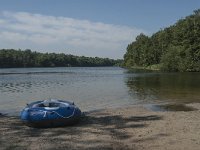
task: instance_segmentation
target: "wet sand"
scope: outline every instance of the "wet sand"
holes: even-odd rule
[[[33,150],[38,149],[42,150],[69,149],[87,149],[91,150],[104,149],[108,150],[112,149],[131,150],[141,150],[145,149],[152,150],[184,150],[200,150],[200,104],[189,104],[198,110],[185,112],[183,111],[179,111],[175,112],[171,111],[167,112],[157,112],[149,110],[141,106],[134,106],[126,108],[114,109],[107,109],[86,114],[77,125],[69,127],[65,127],[42,129],[31,128],[24,125],[21,122],[17,117],[8,117],[0,116],[0,149],[28,149]]]

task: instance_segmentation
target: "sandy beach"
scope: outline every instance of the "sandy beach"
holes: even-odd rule
[[[33,150],[38,149],[42,150],[69,149],[103,149],[140,150],[144,149],[153,150],[184,150],[200,150],[200,104],[188,104],[198,110],[185,112],[183,111],[172,111],[162,112],[149,110],[141,106],[134,106],[117,109],[107,109],[99,111],[87,113],[77,125],[73,126],[54,128],[40,129],[28,127],[22,124],[18,117],[10,117],[0,116],[0,149],[4,150],[13,149],[28,149]]]

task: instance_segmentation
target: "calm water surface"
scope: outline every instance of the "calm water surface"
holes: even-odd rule
[[[128,70],[116,67],[110,67],[78,68],[80,67],[68,68],[63,67],[61,68],[32,68],[0,69],[0,112],[14,115],[18,115],[20,111],[25,105],[27,103],[38,100],[42,100],[52,98],[70,100],[75,102],[83,111],[87,111],[106,108],[125,106],[135,104],[150,104],[181,103],[200,102],[200,73],[170,73],[148,72],[128,71]]]

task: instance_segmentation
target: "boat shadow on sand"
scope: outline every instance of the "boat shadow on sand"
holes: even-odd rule
[[[132,140],[133,144],[138,141],[133,139],[134,135],[130,131],[135,129],[144,128],[148,126],[148,121],[153,121],[162,120],[162,116],[154,115],[144,115],[138,116],[124,117],[120,115],[112,115],[108,113],[90,113],[83,116],[78,124],[72,126],[53,128],[40,129],[27,127],[20,121],[18,117],[8,117],[1,115],[0,120],[1,127],[0,128],[0,144],[3,148],[8,149],[26,149],[31,147],[34,149],[129,149],[128,145],[124,144],[123,140]],[[159,135],[155,138],[159,138],[159,136],[168,136],[166,135]],[[143,139],[146,140],[152,140],[150,139]]]

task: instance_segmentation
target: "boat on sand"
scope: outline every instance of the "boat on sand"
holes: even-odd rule
[[[81,111],[74,103],[67,101],[54,99],[50,99],[48,100],[38,101],[28,104],[27,105],[21,112],[21,116],[20,114],[21,119],[25,124],[29,126],[42,128],[47,127],[54,127],[63,126],[72,125],[78,122],[81,117]]]

